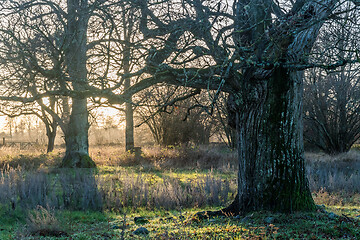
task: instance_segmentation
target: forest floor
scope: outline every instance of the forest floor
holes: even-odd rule
[[[78,175],[70,170],[61,171],[56,168],[63,154],[61,148],[49,154],[36,150],[0,149],[0,167],[3,171],[0,175],[0,239],[165,239],[356,239],[360,239],[360,154],[356,151],[334,157],[319,153],[306,153],[310,185],[315,202],[320,208],[314,212],[283,214],[264,212],[251,213],[246,216],[232,216],[201,219],[194,217],[195,212],[210,210],[217,210],[231,202],[236,191],[236,154],[219,146],[211,147],[174,147],[164,148],[154,147],[144,148],[142,156],[136,160],[134,155],[115,147],[93,148],[90,153],[98,166],[98,170]]]

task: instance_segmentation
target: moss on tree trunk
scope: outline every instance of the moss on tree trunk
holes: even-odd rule
[[[87,102],[86,99],[73,99],[72,112],[70,118],[70,120],[65,136],[66,152],[62,162],[61,167],[70,168],[90,168],[97,167],[95,163],[90,157],[88,153],[89,144],[88,143],[88,130],[89,126],[88,121]]]
[[[75,153],[74,153],[67,155],[67,157],[63,159],[62,166],[62,167],[69,168],[95,168],[96,166],[95,162],[94,162],[88,154],[84,154],[77,152]]]
[[[251,211],[266,210],[281,212],[306,211],[316,209],[312,198],[305,175],[305,166],[303,146],[302,125],[302,74],[298,72],[289,72],[285,69],[277,68],[269,81],[256,82],[253,78],[246,83],[243,91],[237,95],[232,95],[229,101],[230,123],[236,130],[238,137],[239,178],[238,185],[238,194],[233,204],[223,210],[226,212],[239,213],[244,214]]]

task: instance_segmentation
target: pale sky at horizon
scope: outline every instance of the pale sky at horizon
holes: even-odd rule
[[[100,107],[96,110],[95,110],[98,114],[98,118],[97,125],[98,123],[101,128],[104,124],[107,117],[109,117],[113,118],[114,122],[119,124],[119,128],[121,128],[125,127],[125,123],[120,120],[123,117],[119,110],[113,109],[115,108],[105,107]],[[7,117],[5,116],[0,116],[0,133],[2,132],[9,133],[8,129],[6,127],[7,121]],[[15,121],[17,121],[22,117],[17,117],[16,116]]]
[[[6,130],[5,127],[5,126],[7,122],[6,121],[6,117],[4,116],[0,116],[0,132],[4,132]]]

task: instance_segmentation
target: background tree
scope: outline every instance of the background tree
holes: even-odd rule
[[[305,128],[304,135],[307,142],[316,146],[325,152],[331,154],[335,154],[349,151],[351,147],[360,137],[360,116],[359,67],[359,63],[352,63],[338,68],[334,70],[314,69],[307,72],[305,79],[304,106],[305,116],[305,120],[304,124]],[[358,20],[358,16],[353,13],[345,18],[324,26],[324,30],[320,35],[314,51],[314,57],[325,64],[335,58],[343,59],[356,58],[356,51],[353,50],[359,48],[356,36],[359,36],[359,29],[357,25]],[[347,21],[351,18],[351,22]]]
[[[84,85],[87,81],[86,57],[87,45],[87,39],[88,5],[87,1],[71,0],[65,4],[61,1],[27,1],[7,1],[3,3],[1,11],[6,18],[1,27],[1,61],[3,70],[2,75],[2,92],[3,100],[15,100],[23,102],[32,102],[53,95],[49,92],[56,91],[66,92],[69,88],[75,91],[84,90]],[[63,166],[70,167],[91,167],[95,165],[88,156],[88,150],[87,133],[88,129],[87,116],[87,102],[85,97],[76,96],[72,98],[71,112],[68,125],[65,132],[66,152],[63,162]]]
[[[217,129],[218,137],[221,142],[225,142],[231,150],[232,149],[236,149],[237,147],[237,141],[235,129],[232,128],[229,124],[229,112],[228,114],[226,103],[227,103],[227,99],[229,95],[225,93],[221,93],[218,100],[216,101],[215,106],[216,109],[215,120],[217,122],[217,126],[218,130]]]
[[[69,116],[69,107],[68,103],[67,98],[63,97],[57,97],[53,96],[46,99],[39,99],[32,103],[6,102],[2,102],[0,109],[0,111],[2,114],[13,118],[25,115],[35,115],[42,121],[45,126],[46,133],[47,139],[47,151],[48,153],[53,151],[55,146],[55,139],[57,134],[57,130],[58,126],[65,132]]]
[[[305,88],[305,100],[304,109],[305,113],[304,132],[305,140],[329,154],[336,154],[349,151],[351,147],[360,137],[359,114],[359,109],[360,105],[359,100],[359,74],[358,67],[347,66],[347,70],[343,68],[340,72],[327,73],[323,71],[312,71],[307,77]]]
[[[71,97],[71,111],[68,123],[64,132],[65,138],[66,151],[62,167],[95,167],[94,163],[88,155],[88,120],[87,97],[101,97],[100,90],[111,87],[111,83],[116,76],[116,72],[108,63],[106,59],[110,57],[110,42],[115,25],[108,13],[116,6],[116,2],[105,1],[70,0],[46,1],[38,0],[34,1],[23,0],[19,1],[5,1],[1,6],[1,13],[4,18],[1,27],[1,58],[0,62],[4,70],[1,74],[1,99],[29,103],[45,97],[60,95]],[[98,55],[98,49],[104,50],[103,45],[108,50]],[[115,89],[122,87],[122,83],[117,85]],[[105,78],[108,85],[103,84]],[[92,90],[91,95],[88,90]]]
[[[193,143],[198,144],[208,144],[210,140],[211,135],[213,135],[216,126],[214,117],[210,116],[202,107],[207,103],[206,92],[201,93],[197,91],[186,91],[186,89],[172,86],[168,86],[155,86],[146,90],[137,95],[138,98],[143,100],[143,106],[136,108],[140,118],[140,122],[148,126],[156,143],[163,146]]]
[[[131,86],[139,81],[139,76],[133,73],[140,69],[144,62],[144,48],[141,35],[139,31],[139,10],[133,8],[125,1],[119,1],[114,8],[106,9],[106,13],[111,23],[111,37],[94,41],[89,45],[98,44],[93,48],[90,60],[103,63],[102,70],[94,69],[93,75],[108,75],[106,78],[100,77],[98,82],[102,84],[102,88],[107,87],[119,95]],[[101,106],[107,106],[115,108],[125,114],[125,147],[126,151],[133,151],[134,145],[134,111],[136,107],[133,102],[131,93],[126,98],[120,101],[120,104],[113,103],[104,97],[97,102]],[[121,77],[113,77],[114,75]]]

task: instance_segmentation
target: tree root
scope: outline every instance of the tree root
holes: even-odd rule
[[[217,217],[221,216],[228,217],[240,215],[244,215],[246,213],[241,213],[239,206],[238,197],[236,196],[234,201],[228,206],[220,210],[214,211],[204,211],[198,212],[193,216],[195,217],[199,219],[199,220],[206,219],[213,217]]]

